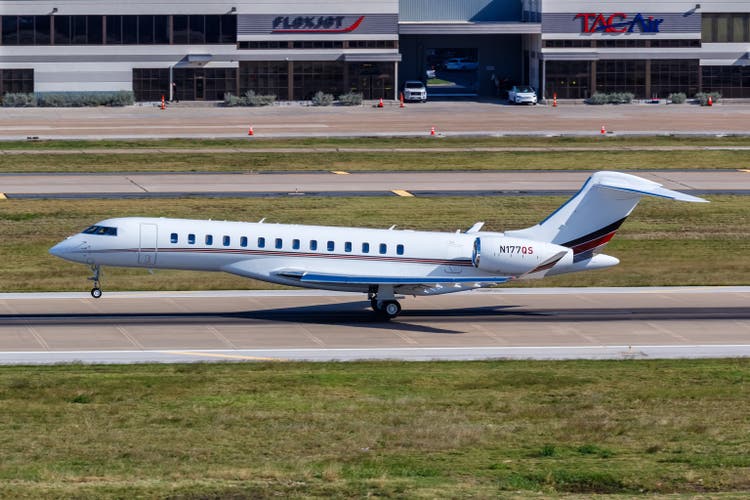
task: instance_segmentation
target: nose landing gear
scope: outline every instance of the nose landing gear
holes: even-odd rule
[[[91,281],[93,281],[93,287],[90,292],[92,297],[97,299],[101,297],[103,292],[100,287],[100,265],[92,265],[91,268],[94,276],[87,278]]]

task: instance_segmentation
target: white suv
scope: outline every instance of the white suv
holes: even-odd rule
[[[426,102],[427,98],[427,89],[421,81],[411,80],[405,82],[403,92],[405,101],[415,101]]]

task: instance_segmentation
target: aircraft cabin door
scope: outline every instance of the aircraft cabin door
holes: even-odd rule
[[[157,224],[140,224],[140,234],[138,258],[138,263],[144,265],[151,265],[155,264],[157,255]]]

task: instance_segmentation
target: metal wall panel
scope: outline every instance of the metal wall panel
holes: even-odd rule
[[[256,35],[276,35],[281,39],[293,35],[309,35],[328,38],[332,37],[346,39],[347,35],[398,35],[398,14],[371,14],[351,15],[323,14],[302,14],[298,16],[255,15],[238,15],[237,37],[246,37]],[[334,19],[333,23],[329,22],[330,18]]]
[[[521,2],[517,0],[400,0],[399,15],[401,21],[419,22],[424,21],[467,21],[478,22],[521,21]]]

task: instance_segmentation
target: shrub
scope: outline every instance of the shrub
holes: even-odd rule
[[[73,92],[51,93],[39,93],[36,95],[37,105],[41,107],[78,107],[101,106],[122,106],[131,105],[135,102],[134,93],[131,91],[118,91],[114,92]]]
[[[234,95],[230,93],[225,93],[224,98],[223,105],[229,107],[233,107],[246,105],[244,100],[245,99]]]
[[[686,102],[687,97],[685,93],[673,93],[669,94],[668,99],[671,103],[676,104],[681,104],[685,102]]]
[[[330,106],[334,100],[334,96],[330,94],[325,93],[319,90],[312,98],[312,104],[315,106]]]
[[[587,101],[590,104],[597,105],[601,105],[609,103],[607,94],[597,92],[592,95]]]
[[[37,103],[35,95],[32,93],[6,93],[2,99],[2,107],[35,107]]]
[[[631,103],[634,97],[634,93],[625,92],[603,93],[596,92],[587,101],[588,104],[600,105],[607,104],[622,104]]]
[[[276,99],[276,95],[263,95],[257,94],[251,90],[245,93],[245,97],[247,100],[247,105],[255,107],[272,105]]]
[[[708,105],[708,99],[709,95],[712,99],[712,102],[715,103],[719,101],[722,95],[718,92],[709,92],[711,93],[700,92],[695,95],[695,99],[698,100],[701,106],[705,106]]]
[[[361,93],[357,93],[349,92],[350,93],[340,95],[338,98],[339,104],[346,106],[357,106],[362,104],[363,100],[363,96]]]

